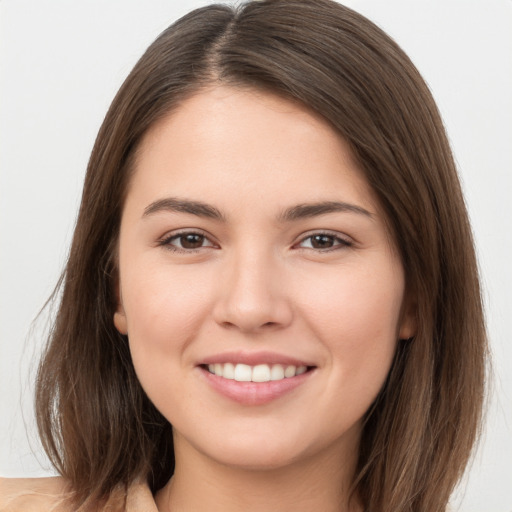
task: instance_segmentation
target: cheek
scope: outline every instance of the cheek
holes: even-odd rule
[[[200,284],[203,280],[198,276],[191,280],[186,271],[170,272],[168,268],[166,272],[147,270],[143,272],[131,271],[123,280],[123,302],[127,320],[128,334],[132,355],[136,368],[166,365],[170,366],[179,362],[184,350],[197,334],[209,309],[208,295]],[[197,287],[190,283],[198,283]],[[152,268],[148,264],[145,268]]]
[[[345,386],[360,396],[360,389],[366,389],[371,395],[377,395],[388,373],[396,347],[404,285],[404,278],[400,267],[393,265],[383,265],[376,263],[363,268],[353,267],[342,268],[332,274],[330,279],[322,279],[322,288],[311,286],[302,303],[303,316],[317,339],[321,341],[329,354],[329,364],[337,376],[338,381],[343,380]]]

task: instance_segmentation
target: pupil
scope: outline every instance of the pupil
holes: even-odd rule
[[[318,248],[328,248],[332,247],[333,243],[332,237],[327,235],[314,235],[313,238],[312,243],[313,247]]]
[[[183,248],[192,249],[197,248],[202,246],[204,238],[204,236],[197,234],[189,234],[181,236],[181,244]]]

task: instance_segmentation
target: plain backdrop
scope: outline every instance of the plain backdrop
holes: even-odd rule
[[[36,439],[32,410],[32,386],[37,356],[43,341],[45,316],[31,324],[53,288],[63,267],[75,220],[86,163],[101,121],[118,87],[145,48],[173,20],[207,1],[137,0],[47,0],[1,0],[0,5],[0,412],[0,474],[4,476],[40,476],[52,473]],[[370,18],[390,34],[405,49],[427,81],[440,107],[454,150],[473,225],[480,263],[494,363],[493,391],[484,438],[470,471],[452,500],[463,512],[512,512],[512,101],[512,0],[347,0],[346,4]]]

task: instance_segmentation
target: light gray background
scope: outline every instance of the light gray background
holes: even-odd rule
[[[0,5],[0,399],[0,473],[4,476],[38,476],[51,473],[34,433],[31,399],[35,355],[41,347],[44,317],[31,329],[32,321],[50,293],[63,266],[74,223],[85,167],[97,130],[118,87],[144,49],[171,21],[207,1],[135,0],[99,0],[79,1],[1,0]],[[473,465],[453,501],[464,512],[512,512],[512,256],[512,0],[346,0],[346,4],[369,17],[393,36],[412,58],[431,87],[446,124],[460,171],[475,234],[481,267],[494,362],[494,389],[484,439]]]

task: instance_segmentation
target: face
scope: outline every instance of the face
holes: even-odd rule
[[[353,159],[348,146],[326,122],[300,105],[263,92],[217,87],[193,96],[149,131],[142,142],[123,211],[119,245],[119,305],[113,321],[120,332],[127,334],[137,376],[152,402],[173,425],[177,451],[189,451],[223,464],[251,468],[275,468],[328,453],[341,457],[356,448],[362,419],[386,380],[398,339],[412,336],[414,325],[403,304],[404,273],[374,196]]]

